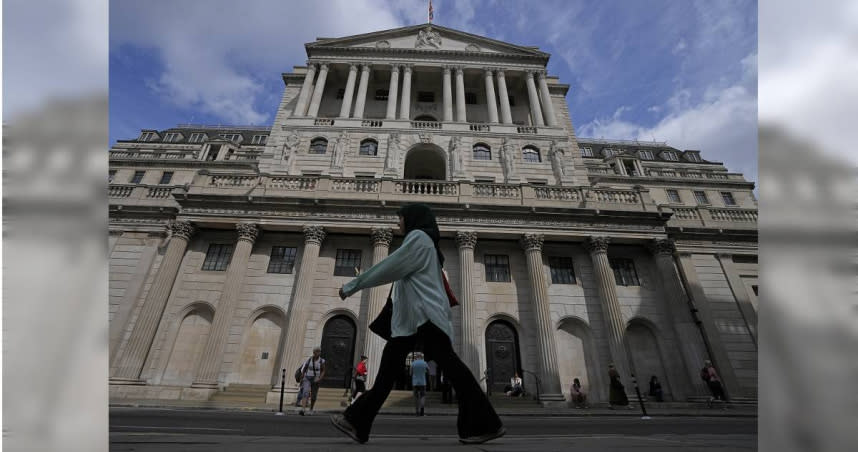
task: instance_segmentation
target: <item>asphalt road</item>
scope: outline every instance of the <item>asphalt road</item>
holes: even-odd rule
[[[330,426],[328,415],[304,416],[293,415],[276,416],[272,413],[228,411],[115,408],[110,411],[110,451],[166,451],[181,450],[200,451],[339,450],[353,448],[364,450],[400,450],[407,448],[411,452],[443,449],[517,451],[581,450],[692,451],[700,450],[715,451],[756,450],[757,427],[755,418],[711,417],[655,417],[646,421],[636,417],[607,416],[603,417],[538,417],[526,416],[504,417],[507,436],[480,446],[462,446],[457,442],[455,416],[379,416],[376,420],[370,442],[361,447]]]

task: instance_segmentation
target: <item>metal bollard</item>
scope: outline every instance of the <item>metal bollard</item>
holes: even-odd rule
[[[631,376],[637,397],[641,407],[643,415],[640,419],[651,419],[651,417],[647,414],[644,402],[640,393],[640,391],[634,374],[632,372]]]
[[[281,386],[280,392],[279,411],[275,414],[280,416],[284,415],[283,408],[284,399],[284,395],[286,376],[286,370],[285,367],[282,371]]]

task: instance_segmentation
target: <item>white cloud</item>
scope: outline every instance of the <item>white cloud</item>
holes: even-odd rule
[[[674,47],[672,53],[674,54],[678,54],[680,53],[688,47],[686,40],[683,38],[681,38]]]

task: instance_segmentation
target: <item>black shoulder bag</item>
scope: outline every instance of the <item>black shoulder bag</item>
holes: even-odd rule
[[[374,333],[387,341],[391,340],[392,336],[391,326],[392,320],[392,297],[393,284],[391,284],[391,288],[386,303],[376,318],[369,324],[369,329]]]

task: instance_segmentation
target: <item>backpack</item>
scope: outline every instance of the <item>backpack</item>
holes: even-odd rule
[[[700,375],[701,379],[708,382],[710,379],[710,375],[708,371],[708,368],[705,367],[701,370]]]
[[[294,376],[296,383],[300,383],[304,373],[305,368],[309,365],[309,361],[308,359],[307,363],[302,363],[296,370]]]

